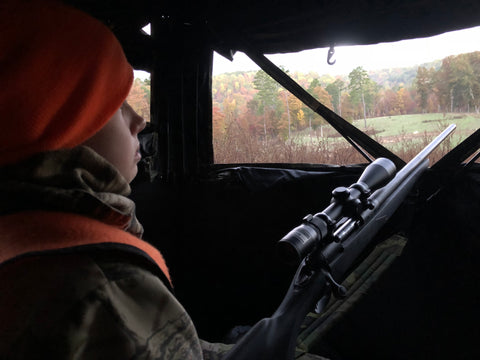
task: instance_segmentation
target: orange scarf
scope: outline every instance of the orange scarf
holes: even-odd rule
[[[68,249],[89,245],[103,245],[107,244],[121,246],[132,247],[141,251],[156,263],[171,284],[169,272],[163,257],[156,248],[127,232],[91,218],[71,213],[40,211],[25,211],[10,215],[0,216],[0,264],[22,257],[30,255],[35,255],[50,251]]]

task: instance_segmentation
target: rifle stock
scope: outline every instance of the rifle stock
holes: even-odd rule
[[[348,276],[352,268],[371,246],[375,236],[402,203],[420,177],[428,168],[428,155],[449,135],[454,131],[456,125],[450,125],[417,155],[399,171],[395,174],[395,166],[386,158],[378,159],[367,167],[357,182],[348,188],[338,188],[333,191],[332,203],[323,211],[314,215],[307,215],[302,224],[291,231],[279,242],[283,254],[289,257],[290,262],[295,256],[301,263],[281,304],[271,317],[260,320],[233,348],[223,360],[290,360],[294,358],[297,337],[301,325],[306,315],[317,305],[317,312],[321,312],[317,301],[333,292],[338,296],[346,290],[339,284]]]

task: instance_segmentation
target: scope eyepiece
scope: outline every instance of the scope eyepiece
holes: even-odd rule
[[[286,263],[291,264],[297,264],[312,251],[319,237],[316,229],[311,225],[303,223],[292,230],[277,243],[277,250],[281,259]]]

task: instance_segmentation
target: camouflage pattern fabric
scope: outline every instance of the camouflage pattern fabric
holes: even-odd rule
[[[298,348],[306,352],[312,351],[316,348],[321,347],[324,336],[338,321],[345,314],[368,292],[368,290],[377,280],[390,266],[397,257],[400,256],[407,240],[402,235],[394,235],[377,246],[369,255],[347,278],[342,284],[347,288],[347,296],[343,299],[331,298],[324,310],[321,314],[309,313],[303,324],[301,333],[298,338]]]
[[[87,216],[129,232],[138,237],[142,236],[143,228],[135,216],[135,203],[127,197],[131,191],[129,184],[122,176],[115,167],[88,147],[79,146],[72,149],[39,153],[20,163],[2,167],[0,173],[0,215],[29,210],[65,211]]]
[[[103,255],[75,254],[62,254],[34,257],[23,259],[19,265],[0,268],[0,278],[2,282],[2,291],[0,295],[0,316],[2,320],[0,327],[0,358],[5,359],[173,359],[202,359],[202,353],[199,340],[191,319],[167,288],[156,276],[141,267]]]
[[[88,252],[74,251],[69,253],[59,252],[27,257],[0,267],[0,359],[203,359],[200,341],[190,317],[158,277],[148,270],[146,264],[133,261],[130,255],[98,251]],[[44,210],[72,212],[94,218],[138,236],[142,235],[143,229],[135,216],[135,204],[126,197],[130,191],[129,185],[113,166],[87,147],[38,154],[22,163],[2,168],[0,172],[0,216],[30,210]]]
[[[208,343],[204,341],[201,341],[202,348],[204,357],[204,360],[221,360],[228,352],[234,345],[230,344],[214,343]],[[328,360],[328,359],[318,355],[308,353],[298,348],[295,355],[295,360]]]
[[[133,259],[131,255],[116,252],[75,249],[25,257],[0,267],[0,358],[5,360],[66,359],[109,359],[174,360],[178,359],[213,360],[221,359],[233,345],[206,342],[199,339],[190,317],[163,282],[139,259]],[[89,148],[78,147],[73,149],[38,154],[20,164],[2,168],[0,172],[0,216],[32,210],[73,212],[99,220],[140,237],[144,230],[135,217],[135,204],[127,197],[131,188],[116,169]],[[299,349],[295,358],[303,360],[324,359]],[[2,240],[0,228],[0,249]]]
[[[221,360],[228,352],[234,345],[234,344],[212,343],[211,343],[201,340],[201,345],[203,352],[204,360]]]

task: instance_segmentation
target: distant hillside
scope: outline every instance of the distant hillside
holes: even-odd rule
[[[326,106],[339,113],[344,119],[351,120],[366,117],[388,116],[432,112],[480,112],[480,51],[450,57],[409,67],[385,69],[367,72],[361,66],[348,74],[336,76],[314,72],[301,72],[287,71],[290,76],[301,86],[313,95]],[[292,120],[300,123],[299,128],[308,121],[309,126],[316,126],[309,123],[315,120],[310,109],[284,91],[269,77],[262,71],[240,71],[212,76],[212,100],[218,129],[224,129],[226,124],[235,119],[244,121],[244,126],[262,127],[265,134],[267,125],[264,110],[266,102],[273,113],[272,119],[276,121],[273,126],[278,133],[283,129],[291,129]],[[366,79],[362,95],[358,90],[358,86],[350,86],[352,82],[357,85],[361,76]],[[252,118],[261,125],[248,123]]]
[[[410,88],[417,74],[418,67],[433,68],[438,71],[442,64],[442,60],[434,60],[436,61],[421,64],[409,67],[395,68],[391,68],[368,71],[369,78],[385,89]],[[320,74],[313,72],[306,73],[294,72],[289,73],[300,85],[308,87],[308,84],[315,78],[319,79],[323,86],[333,82],[336,78],[340,78],[348,83],[348,74],[337,76],[333,76],[329,74]],[[227,83],[236,81],[244,76],[253,80],[256,71],[238,71],[236,72],[219,74],[213,77],[214,89],[218,85],[223,82]],[[242,83],[246,88],[252,88],[252,84]]]
[[[412,86],[415,78],[417,74],[418,67],[433,68],[438,71],[442,64],[442,60],[437,60],[432,62],[422,64],[410,67],[397,68],[393,68],[371,71],[367,72],[371,79],[381,86],[385,88],[389,88],[393,89],[401,87],[405,87],[408,88]]]

